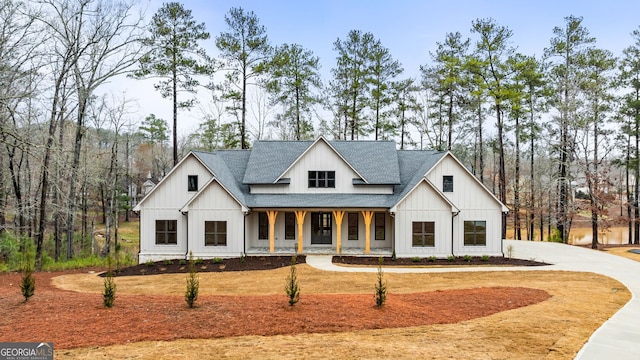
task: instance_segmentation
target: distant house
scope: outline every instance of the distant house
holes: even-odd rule
[[[502,256],[501,214],[509,210],[489,191],[449,152],[397,150],[393,141],[331,141],[319,136],[315,141],[257,141],[251,150],[219,150],[212,153],[195,151],[188,153],[133,209],[141,213],[139,262],[172,258],[185,258],[191,251],[196,258],[230,257],[254,253],[306,253],[310,252],[362,254],[390,254],[395,250],[397,257],[467,255]]]

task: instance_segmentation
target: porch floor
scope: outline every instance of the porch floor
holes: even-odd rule
[[[392,248],[371,248],[369,254],[365,254],[365,248],[342,248],[340,254],[336,254],[336,249],[332,247],[308,247],[303,249],[302,255],[336,255],[359,256],[392,256]],[[270,253],[268,246],[267,248],[251,248],[246,250],[246,255],[292,255],[296,253],[296,248],[276,248],[273,253]]]

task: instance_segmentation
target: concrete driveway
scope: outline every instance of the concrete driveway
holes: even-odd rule
[[[592,334],[592,336],[576,356],[577,360],[626,359],[640,359],[640,290],[640,262],[601,252],[579,247],[555,243],[505,240],[504,245],[505,250],[509,245],[513,246],[513,257],[546,262],[554,265],[541,267],[502,267],[454,268],[397,268],[393,267],[385,268],[385,272],[393,273],[428,272],[501,271],[511,271],[515,270],[524,271],[561,270],[591,272],[607,276],[617,280],[625,285],[632,294],[632,299],[621,309]],[[342,267],[331,264],[331,256],[307,255],[306,262],[311,266],[328,271],[359,272],[376,272],[375,268]]]

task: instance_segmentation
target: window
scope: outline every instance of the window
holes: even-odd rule
[[[295,240],[295,236],[296,218],[294,213],[292,212],[286,212],[285,215],[285,240]]]
[[[193,192],[198,190],[198,176],[196,175],[188,175],[188,190],[189,192]]]
[[[308,188],[335,188],[335,171],[308,171]]]
[[[412,246],[417,247],[435,247],[435,222],[412,222]]]
[[[447,176],[443,176],[443,192],[453,192],[453,176],[445,175]]]
[[[227,225],[226,221],[205,221],[205,246],[227,246]]]
[[[269,236],[269,226],[268,217],[266,213],[267,212],[259,212],[258,215],[258,239],[261,240],[268,240]]]
[[[486,245],[486,221],[464,221],[464,246],[471,246]]]
[[[375,240],[385,240],[385,214],[383,213],[375,213]]]
[[[177,220],[157,220],[155,225],[156,229],[156,245],[177,245]]]
[[[359,224],[359,214],[357,213],[348,213],[348,240],[358,240]]]

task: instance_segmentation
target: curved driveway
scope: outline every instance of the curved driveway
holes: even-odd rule
[[[630,291],[632,295],[632,299],[592,334],[590,338],[576,356],[578,360],[623,359],[640,359],[640,285],[640,262],[609,254],[584,248],[555,243],[505,240],[504,245],[505,249],[511,244],[514,248],[513,256],[517,258],[532,259],[549,263],[554,265],[541,267],[497,267],[459,268],[385,268],[385,272],[396,272],[400,273],[419,272],[508,271],[518,270],[525,271],[556,270],[562,270],[586,272],[592,272],[610,277],[623,283]],[[376,268],[361,268],[336,266],[331,263],[331,256],[307,255],[306,262],[311,266],[328,271],[359,272],[376,272]]]

